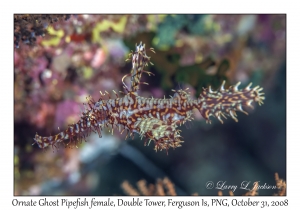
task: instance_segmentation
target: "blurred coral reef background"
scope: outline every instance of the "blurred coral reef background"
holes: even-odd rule
[[[218,189],[206,189],[206,183],[210,181],[217,182],[223,180],[229,185],[240,185],[244,180],[274,185],[274,173],[278,172],[281,178],[286,179],[286,15],[280,15],[128,15],[14,15],[14,189],[15,195],[125,195],[120,185],[126,180],[130,183],[137,183],[140,179],[152,183],[167,176],[173,185],[177,195],[218,195]],[[40,150],[36,145],[32,146],[34,136],[36,132],[43,136],[56,133],[79,119],[81,111],[88,95],[98,100],[100,91],[122,91],[121,78],[131,70],[131,62],[124,62],[130,52],[139,41],[145,42],[147,48],[154,47],[157,54],[149,53],[154,66],[147,67],[155,76],[144,75],[142,80],[150,84],[141,86],[140,95],[150,97],[161,97],[172,95],[170,90],[189,87],[194,97],[199,95],[203,87],[218,88],[225,79],[228,86],[241,81],[243,89],[250,82],[263,87],[266,95],[265,104],[250,111],[249,117],[239,112],[239,123],[228,118],[223,125],[214,119],[212,124],[206,124],[199,113],[195,112],[195,121],[180,128],[185,141],[182,147],[168,153],[154,151],[152,146],[145,146],[139,138],[124,140],[126,134],[115,132],[113,136],[106,130],[101,139],[95,134],[77,148],[65,148]],[[258,195],[273,195],[273,190],[260,190]],[[239,195],[246,194],[245,190],[238,189],[234,194]]]

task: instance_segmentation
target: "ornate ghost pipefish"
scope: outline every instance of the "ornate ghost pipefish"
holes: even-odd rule
[[[237,122],[237,111],[248,114],[242,107],[249,107],[253,108],[252,103],[256,102],[261,106],[265,98],[262,92],[263,88],[258,86],[251,88],[252,82],[246,88],[239,90],[240,82],[233,86],[230,86],[227,90],[224,86],[225,80],[217,91],[210,88],[205,88],[197,99],[191,99],[187,89],[174,91],[173,97],[167,99],[149,98],[139,96],[138,92],[140,84],[148,84],[140,81],[142,73],[146,73],[150,76],[152,73],[144,70],[148,63],[152,64],[148,55],[147,57],[145,45],[141,43],[136,46],[135,52],[130,53],[129,58],[132,62],[132,71],[121,79],[126,92],[122,98],[114,91],[116,98],[112,99],[108,93],[104,94],[100,91],[101,95],[100,99],[96,102],[92,98],[88,98],[88,106],[82,114],[81,119],[75,124],[69,125],[67,129],[53,136],[43,137],[36,134],[34,140],[40,148],[45,148],[49,146],[55,147],[58,142],[70,141],[65,145],[75,144],[75,145],[88,137],[92,131],[97,132],[101,138],[101,131],[103,127],[111,126],[112,134],[115,125],[121,133],[127,130],[128,134],[138,133],[141,138],[145,138],[145,146],[153,140],[155,151],[160,150],[180,147],[183,142],[180,132],[176,127],[192,120],[192,110],[197,109],[209,124],[211,122],[210,117],[214,116],[223,124],[222,118],[230,117]],[[128,76],[131,76],[131,83],[129,88],[124,84],[124,78]],[[109,99],[102,98],[107,94]],[[153,48],[148,49],[155,53]]]

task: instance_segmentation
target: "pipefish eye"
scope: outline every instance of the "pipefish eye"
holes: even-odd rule
[[[185,91],[181,90],[180,93],[181,97],[185,99],[186,99],[188,95]]]

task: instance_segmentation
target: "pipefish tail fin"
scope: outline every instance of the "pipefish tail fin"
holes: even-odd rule
[[[211,87],[205,88],[198,98],[197,104],[196,108],[200,111],[201,115],[206,119],[208,123],[211,123],[210,116],[215,116],[222,124],[223,122],[222,117],[226,119],[227,116],[238,122],[237,115],[236,111],[242,112],[248,115],[248,114],[243,108],[247,107],[254,108],[253,103],[257,102],[260,105],[262,105],[265,98],[263,91],[262,93],[263,88],[258,86],[251,88],[252,83],[243,89],[239,90],[238,87],[241,83],[239,81],[236,85],[230,86],[227,90],[224,86],[225,82],[224,80],[219,89],[214,91]]]

